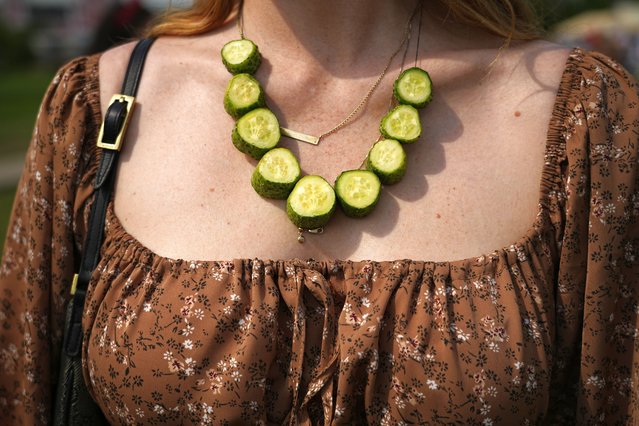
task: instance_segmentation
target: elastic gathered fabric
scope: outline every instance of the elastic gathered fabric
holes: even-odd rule
[[[442,421],[452,414],[444,410],[461,385],[470,390],[487,380],[486,372],[467,374],[457,363],[473,365],[481,359],[501,377],[516,364],[526,372],[515,386],[500,378],[500,392],[494,384],[481,390],[477,404],[489,404],[486,392],[495,393],[500,407],[485,412],[508,420],[514,405],[532,421],[545,413],[550,380],[554,310],[552,294],[552,227],[543,219],[519,244],[487,256],[455,262],[393,261],[340,261],[239,259],[213,262],[170,259],[156,255],[127,233],[110,207],[102,261],[98,265],[85,316],[86,328],[92,330],[84,342],[93,394],[116,423],[130,424],[140,420],[130,408],[134,398],[144,417],[167,423],[238,421],[269,424],[338,424],[371,423],[400,418],[393,406],[406,407],[405,417],[419,419],[426,405]],[[465,395],[457,396],[454,416],[460,421],[476,417]],[[525,377],[535,385],[523,393]]]

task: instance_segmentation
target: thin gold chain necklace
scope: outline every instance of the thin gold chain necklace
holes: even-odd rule
[[[417,5],[406,23],[403,37],[400,44],[390,57],[381,73],[354,109],[341,121],[331,129],[322,133],[318,136],[312,135],[298,131],[283,127],[280,128],[282,135],[298,141],[308,143],[314,145],[318,145],[322,139],[337,132],[348,125],[361,111],[368,102],[386,75],[393,61],[405,46],[404,55],[405,58],[412,32],[412,23],[418,11],[421,11],[422,0],[419,0]],[[241,40],[245,39],[245,35],[243,11],[244,1],[240,0],[238,7],[237,25]],[[420,15],[420,30],[421,28],[421,13]],[[419,36],[418,38],[418,47],[419,45]],[[404,62],[402,60],[402,68]]]
[[[298,242],[304,242],[303,232],[321,233],[336,209],[338,204],[346,216],[360,218],[370,214],[380,198],[382,185],[395,184],[403,178],[407,167],[406,154],[402,146],[415,142],[420,138],[422,129],[418,109],[428,104],[432,97],[432,83],[427,72],[415,66],[404,71],[403,66],[407,54],[413,20],[422,7],[423,0],[419,0],[407,24],[404,37],[398,49],[394,52],[384,70],[354,110],[336,126],[318,137],[314,137],[282,128],[276,116],[267,107],[264,92],[258,80],[254,76],[261,62],[261,55],[257,46],[244,36],[241,2],[238,14],[238,22],[241,38],[227,42],[221,50],[222,62],[233,76],[227,87],[224,98],[224,108],[236,121],[232,134],[233,145],[240,151],[259,161],[251,177],[251,183],[256,192],[264,198],[287,199],[286,209],[288,217],[298,228]],[[393,60],[406,44],[400,74],[394,82],[390,110],[382,119],[379,127],[381,135],[373,145],[366,158],[358,168],[342,172],[332,186],[320,175],[307,175],[302,177],[298,159],[290,150],[277,146],[282,135],[307,142],[312,138],[318,141],[323,137],[336,132],[348,124],[367,102],[387,72]],[[419,54],[419,37],[418,33],[415,65]],[[421,33],[421,15],[419,33]]]

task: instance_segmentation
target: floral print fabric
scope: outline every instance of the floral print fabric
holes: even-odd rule
[[[84,318],[83,370],[90,391],[112,424],[302,424],[306,425],[567,424],[623,425],[639,422],[639,88],[636,81],[607,57],[574,49],[566,65],[549,129],[537,219],[525,236],[512,245],[472,259],[437,263],[418,260],[366,261],[265,260],[249,259],[203,262],[169,259],[152,253],[125,231],[109,205],[102,257],[91,281]],[[49,421],[61,342],[64,307],[85,234],[93,179],[100,158],[94,142],[100,122],[97,55],[72,61],[57,74],[44,100],[18,192],[0,271],[0,417],[2,424],[45,424]]]

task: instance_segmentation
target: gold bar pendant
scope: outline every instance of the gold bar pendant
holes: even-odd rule
[[[299,141],[309,143],[315,145],[319,145],[320,138],[318,137],[309,135],[289,129],[282,127],[280,129],[282,135]]]

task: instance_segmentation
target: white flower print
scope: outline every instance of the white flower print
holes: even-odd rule
[[[229,366],[232,368],[236,368],[238,367],[238,363],[235,357],[231,357],[229,361]]]
[[[191,335],[195,331],[195,327],[188,323],[187,323],[186,327],[182,329],[182,335],[187,336]]]
[[[489,404],[483,403],[480,409],[480,411],[481,415],[485,416],[489,414],[491,410],[491,406]]]
[[[587,380],[587,384],[590,385],[594,386],[600,389],[604,387],[605,385],[605,380],[600,377],[596,375],[590,375]]]

